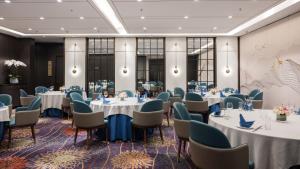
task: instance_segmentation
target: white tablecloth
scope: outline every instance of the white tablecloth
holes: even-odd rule
[[[94,113],[95,112],[104,112],[104,116],[107,117],[111,115],[122,114],[126,115],[130,117],[133,117],[133,113],[134,109],[136,111],[140,110],[140,109],[143,104],[144,103],[138,103],[136,98],[132,97],[134,98],[125,98],[125,100],[124,101],[120,101],[120,100],[116,98],[112,98],[106,99],[112,101],[108,104],[103,104],[102,101],[92,101],[90,105]]]
[[[0,122],[9,121],[10,121],[9,114],[9,110],[8,106],[3,106],[5,107],[1,107],[0,110]]]
[[[219,92],[214,95],[209,92],[205,93],[205,96],[202,96],[202,97],[204,101],[208,101],[208,106],[209,106],[219,103],[223,101],[223,99],[224,98],[220,97],[220,93]],[[197,92],[194,93],[201,95],[201,93]]]
[[[255,169],[287,169],[292,166],[296,164],[300,164],[300,115],[293,115],[289,116],[287,122],[276,122],[276,115],[270,110],[257,110],[250,112],[242,112],[246,120],[255,120],[253,128],[260,126],[264,126],[262,128],[256,131],[243,129],[238,128],[239,122],[239,115],[241,112],[242,111],[235,110],[226,113],[227,117],[217,117],[209,116],[209,124],[219,129],[226,135],[230,142],[232,146],[237,146],[243,144],[248,144],[250,153],[250,159],[255,162]],[[271,128],[267,130],[265,128],[265,124],[266,120],[263,119],[267,116],[272,118],[268,120]]]

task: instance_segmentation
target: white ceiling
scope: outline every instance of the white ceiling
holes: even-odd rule
[[[282,0],[199,0],[196,2],[193,0],[143,0],[141,3],[136,0],[110,0],[110,4],[119,17],[125,28],[129,34],[189,34],[226,33],[261,13],[278,4]],[[91,0],[63,0],[62,4],[54,0],[13,0],[8,4],[0,0],[0,17],[4,17],[4,20],[0,20],[0,26],[8,28],[26,34],[57,34],[65,34],[61,36],[68,34],[108,34],[112,35],[117,33],[110,23],[95,6]],[[300,10],[300,5],[299,3],[262,22],[251,27],[247,31],[251,31],[295,12]],[[144,20],[140,19],[141,14],[146,18]],[[45,20],[39,20],[41,16],[45,17]],[[80,16],[84,16],[84,20],[79,19]],[[229,14],[234,18],[228,19]],[[183,18],[188,15],[188,19]],[[62,26],[65,30],[60,30]],[[139,11],[143,8],[143,12]],[[93,30],[96,26],[97,30]],[[147,30],[143,30],[145,26]],[[180,31],[178,27],[182,28]],[[28,28],[32,29],[30,32]]]

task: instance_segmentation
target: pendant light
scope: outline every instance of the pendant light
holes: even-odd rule
[[[177,43],[174,44],[175,48],[175,58],[176,56],[175,60],[175,64],[176,62],[174,70],[174,74],[178,74],[179,71],[177,65],[178,67],[177,58],[177,54],[178,52],[177,47]]]
[[[228,42],[226,43],[227,49],[227,54],[226,63],[226,67],[225,71],[228,75],[230,72],[229,64],[228,61],[229,63],[228,58],[228,53],[229,55],[228,46]]]
[[[125,64],[123,69],[123,73],[126,74],[127,74],[128,70],[127,69],[127,44],[126,41],[124,47],[125,45]]]
[[[77,73],[76,67],[77,69],[76,65],[75,60],[76,62],[75,58],[76,60],[75,56],[76,58],[76,48],[77,44],[75,42],[74,47],[74,53],[73,62],[74,60],[73,64],[73,68],[72,73],[75,74]]]

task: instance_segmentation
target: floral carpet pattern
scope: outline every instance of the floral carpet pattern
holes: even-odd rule
[[[153,136],[148,139],[148,144],[145,145],[143,142],[123,142],[119,141],[106,143],[95,139],[87,147],[86,140],[86,131],[79,131],[76,145],[73,144],[74,138],[74,129],[72,129],[70,121],[56,118],[41,118],[36,126],[36,135],[37,141],[34,145],[30,129],[17,129],[13,131],[13,138],[12,145],[7,150],[7,141],[2,141],[0,148],[0,169],[23,169],[27,168],[48,169],[69,169],[78,168],[90,169],[99,168],[108,169],[112,168],[116,169],[120,168],[125,169],[141,168],[168,169],[188,169],[193,167],[187,153],[182,153],[180,163],[177,163],[177,148],[176,139],[173,126],[173,120],[170,121],[170,127],[167,126],[166,119],[163,124],[164,144],[160,141],[159,131],[155,129]]]

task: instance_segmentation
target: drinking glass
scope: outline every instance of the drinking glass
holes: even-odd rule
[[[233,108],[233,104],[230,102],[229,101],[226,105],[226,116],[228,112],[230,113]]]
[[[243,102],[239,102],[239,111],[242,111],[243,109]]]

